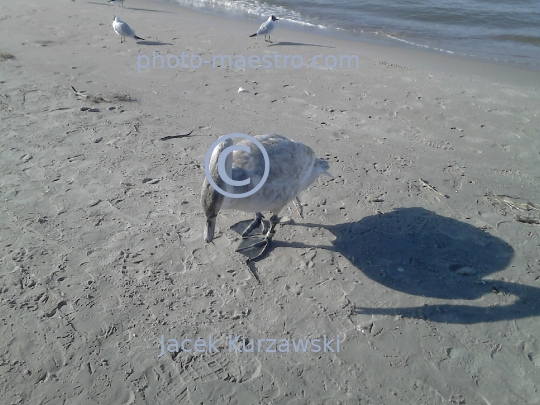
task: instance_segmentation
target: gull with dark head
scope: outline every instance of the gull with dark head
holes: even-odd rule
[[[268,36],[268,42],[272,42],[270,39],[270,35],[274,29],[275,27],[274,21],[279,21],[279,19],[272,15],[267,20],[267,21],[262,24],[259,29],[255,34],[250,35],[250,37],[256,37],[254,36],[264,35],[266,42],[266,36]]]
[[[327,161],[317,158],[312,149],[302,143],[294,141],[280,135],[268,134],[253,137],[260,142],[266,151],[269,159],[269,170],[267,179],[261,188],[253,194],[242,198],[227,197],[214,189],[206,177],[202,186],[201,201],[206,220],[204,239],[208,244],[213,239],[217,217],[220,210],[229,209],[256,213],[256,218],[241,235],[245,238],[262,224],[264,239],[246,248],[262,247],[256,257],[261,256],[275,233],[275,228],[279,221],[278,214],[292,200],[302,217],[302,207],[297,195],[307,189],[322,173],[332,177],[327,171],[329,166]],[[262,151],[251,140],[243,140],[238,145],[246,145],[251,152],[236,149],[226,155],[224,167],[229,180],[241,182],[250,179],[248,184],[240,186],[228,184],[221,178],[218,168],[218,162],[222,152],[233,145],[232,139],[228,138],[220,143],[213,151],[210,159],[209,170],[212,179],[219,188],[231,194],[244,194],[255,188],[264,176],[265,163]],[[262,211],[268,211],[272,214],[269,228],[263,220]]]
[[[125,41],[125,37],[129,37],[134,39],[137,40],[145,40],[142,38],[138,37],[128,24],[123,21],[117,16],[113,16],[113,21],[112,26],[114,30],[117,34],[121,36],[121,43]]]

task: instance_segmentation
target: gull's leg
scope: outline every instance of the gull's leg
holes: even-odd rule
[[[279,223],[279,219],[277,215],[273,215],[270,219],[270,223],[271,227],[270,228],[266,233],[264,239],[251,245],[242,248],[237,251],[245,250],[250,248],[264,246],[264,250],[268,244],[272,239],[275,233],[275,228],[278,223]]]
[[[265,235],[267,232],[269,228],[268,222],[263,220],[262,223],[262,227],[261,234]]]
[[[273,237],[275,233],[275,228],[278,223],[279,223],[279,219],[277,215],[274,214],[270,219],[270,224],[271,226],[266,235],[265,238],[266,243],[267,243],[272,240]]]
[[[257,211],[256,216],[256,217],[252,223],[246,228],[242,234],[242,238],[246,238],[252,231],[260,226],[261,222],[265,222],[261,220],[265,217],[263,217],[262,213],[258,212]],[[263,226],[263,232],[264,230],[264,225]]]
[[[303,216],[303,207],[301,202],[297,196],[293,202],[301,218],[305,218]]]

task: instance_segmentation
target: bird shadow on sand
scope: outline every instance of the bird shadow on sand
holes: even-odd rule
[[[145,40],[141,40],[136,42],[138,43],[136,44],[143,45],[150,45],[154,46],[167,45],[173,45],[175,44],[162,42],[156,41]]]
[[[359,221],[333,225],[302,223],[280,227],[277,236],[289,226],[301,226],[326,229],[335,236],[331,246],[316,246],[273,240],[261,260],[277,247],[307,248],[312,247],[325,249],[336,252],[347,258],[349,262],[370,279],[390,289],[406,294],[439,300],[436,304],[429,304],[417,307],[375,308],[353,308],[353,314],[399,315],[410,318],[425,319],[441,323],[466,324],[525,318],[540,315],[540,288],[498,280],[489,280],[488,276],[506,268],[515,254],[513,248],[503,240],[466,223],[450,218],[441,216],[423,208],[399,208],[392,212],[366,217]],[[472,301],[493,293],[516,297],[512,304],[485,307],[452,302],[456,300]]]
[[[144,11],[151,12],[166,13],[173,14],[174,12],[164,10],[150,9],[139,8],[131,7],[120,7],[117,5],[108,3],[108,2],[104,3],[89,1],[86,2],[86,3],[95,5],[106,6],[120,11],[130,9],[128,10]]]
[[[276,46],[306,46],[319,47],[330,48],[334,48],[336,47],[326,45],[312,44],[295,42],[281,41],[276,43],[272,43],[268,45],[269,47]]]

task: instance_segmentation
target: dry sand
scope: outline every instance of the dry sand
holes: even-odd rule
[[[3,404],[540,404],[540,102],[540,73],[436,54],[350,42],[276,27],[270,45],[261,38],[247,38],[260,24],[221,18],[156,2],[126,0],[125,9],[102,2],[56,0],[11,2],[2,0],[0,10],[1,48],[0,75],[1,314],[0,383]],[[333,181],[322,176],[303,196],[305,219],[299,218],[291,203],[282,213],[286,224],[279,227],[269,255],[250,266],[261,277],[259,284],[235,249],[240,240],[230,226],[251,216],[233,211],[220,213],[215,241],[207,246],[202,239],[204,219],[199,201],[204,155],[215,138],[235,131],[250,134],[278,133],[303,142],[330,162]],[[176,68],[136,70],[138,57],[182,53],[210,59],[215,55],[301,55],[306,61],[315,55],[358,55],[360,67],[348,69]],[[340,352],[266,353],[241,353],[228,351],[228,334],[254,339],[301,339],[340,336]],[[219,353],[166,353],[159,359],[160,339],[206,339],[210,333],[218,341]],[[111,26],[113,14],[118,14],[146,41],[121,43]]]

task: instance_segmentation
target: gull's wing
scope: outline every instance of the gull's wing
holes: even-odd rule
[[[120,22],[119,25],[119,32],[120,30],[123,36],[134,37],[135,35],[135,33],[128,24],[124,22]]]
[[[266,21],[266,22],[262,24],[257,32],[257,35],[266,35],[270,32],[271,32],[274,27],[274,23],[271,21]]]

